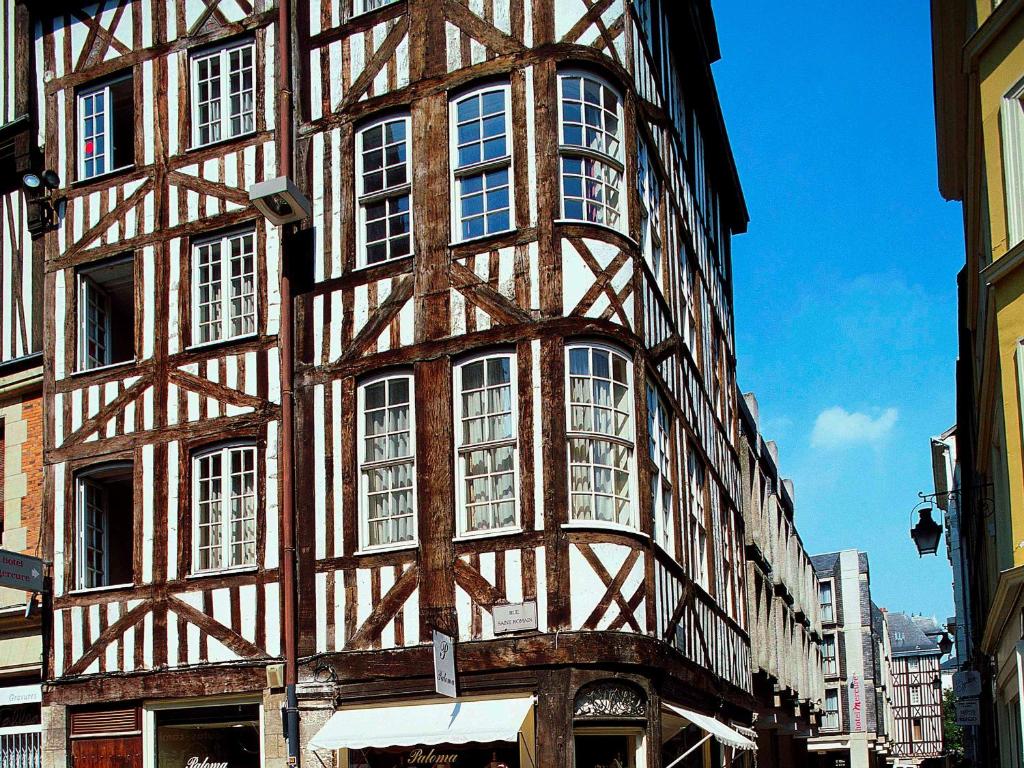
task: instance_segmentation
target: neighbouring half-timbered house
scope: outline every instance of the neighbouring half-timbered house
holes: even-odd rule
[[[100,0],[91,2],[32,3],[31,56],[43,167],[59,176],[55,220],[45,236],[45,480],[53,591],[44,706],[48,766],[228,765],[241,768],[284,763],[280,707],[282,640],[279,440],[281,403],[279,354],[281,233],[249,204],[248,187],[277,175],[278,20],[272,0]]]
[[[29,14],[26,5],[12,0],[0,0],[0,549],[39,557],[42,498],[42,251],[34,241],[38,195],[22,179],[36,169],[38,159],[30,71],[20,63],[29,43]],[[0,586],[0,764],[37,768],[41,760],[41,688],[42,662],[41,595]]]
[[[835,634],[829,634],[823,643],[817,576],[796,526],[793,483],[779,474],[778,446],[760,433],[758,401],[752,392],[739,399],[741,472],[743,485],[742,508],[745,523],[748,623],[752,649],[751,664],[753,687],[757,702],[758,765],[767,768],[804,764],[808,760],[807,739],[816,734],[825,697],[824,675],[837,676],[839,659]]]
[[[891,652],[889,663],[893,720],[892,755],[898,759],[900,765],[919,766],[941,758],[943,754],[943,694],[940,673],[941,650],[935,638],[943,634],[931,619],[888,611],[886,615]]]
[[[718,52],[710,4],[647,0],[307,0],[296,4],[296,182],[312,199],[310,288],[297,303],[297,488],[302,723],[308,761],[337,759],[339,765],[651,766],[719,764],[754,746],[736,727],[750,726],[752,707],[734,369],[730,236],[745,229],[746,214],[709,67]],[[457,703],[436,696],[431,645],[434,630],[455,639]]]

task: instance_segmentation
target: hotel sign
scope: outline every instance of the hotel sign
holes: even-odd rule
[[[862,683],[858,675],[854,675],[849,685],[850,699],[850,720],[852,732],[861,732],[865,731],[863,716]]]
[[[43,561],[37,558],[0,549],[0,585],[23,591],[42,594],[45,590],[43,571]]]

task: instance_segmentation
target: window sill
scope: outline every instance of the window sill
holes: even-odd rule
[[[635,247],[639,248],[639,243],[626,233],[619,229],[606,224],[579,219],[558,218],[553,221],[554,225],[571,226],[580,226],[591,227],[614,234],[624,239]]]
[[[370,548],[359,549],[353,554],[356,556],[368,556],[419,549],[419,541],[412,541],[399,544]]]
[[[469,238],[449,242],[447,247],[453,248],[485,242],[489,240],[505,236],[517,230],[514,226],[503,230],[489,233]]]
[[[257,134],[257,130],[251,130],[237,135],[224,138],[204,144],[191,144],[185,151],[186,155],[197,153],[206,150],[241,141],[252,137]]]
[[[407,255],[370,264],[361,262],[358,261],[354,271],[359,271],[380,268],[388,265],[392,265],[413,260],[416,254],[412,253]]]
[[[118,176],[126,175],[138,169],[135,163],[102,173],[87,177],[77,178],[71,183],[71,187],[77,189],[83,188],[93,184],[99,183]]]
[[[257,572],[259,569],[259,565],[247,565],[232,568],[228,568],[213,570],[195,571],[188,574],[185,579],[201,579],[222,576],[226,576],[244,574]]]
[[[623,533],[646,540],[651,540],[650,535],[635,528],[617,523],[600,521],[572,521],[574,522],[563,523],[561,528],[571,530],[607,530],[619,533]]]
[[[519,526],[510,528],[498,529],[476,532],[461,533],[452,539],[455,542],[463,542],[494,538],[505,536],[521,534],[524,530]]]
[[[135,587],[135,583],[121,583],[123,584],[105,585],[107,586],[84,588],[76,588],[69,591],[68,595],[84,595],[109,592],[126,589],[130,589]]]
[[[188,345],[185,349],[187,351],[204,351],[217,348],[222,346],[226,347],[239,342],[258,338],[258,333],[255,332],[223,339],[219,339],[198,343]]]
[[[71,373],[71,377],[83,377],[87,375],[106,372],[120,368],[127,368],[135,365],[139,362],[136,357],[131,359],[117,362],[91,368],[87,368],[77,369]]]

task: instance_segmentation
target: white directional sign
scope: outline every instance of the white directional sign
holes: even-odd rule
[[[433,649],[435,680],[435,689],[437,693],[453,698],[457,697],[456,688],[456,683],[454,649],[454,642],[451,637],[434,629],[433,634]]]
[[[975,698],[969,698],[962,700],[956,701],[955,721],[957,725],[966,726],[978,726],[981,724],[979,699]]]
[[[953,674],[953,690],[957,698],[972,697],[980,696],[981,692],[981,676],[979,672],[975,671],[962,671]]]
[[[45,588],[43,572],[43,561],[37,558],[0,549],[0,585],[28,592],[43,593]]]

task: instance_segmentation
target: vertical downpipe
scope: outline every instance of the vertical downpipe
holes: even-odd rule
[[[290,255],[285,251],[286,231],[282,228],[282,253],[280,282],[281,304],[280,340],[281,416],[282,534],[284,544],[282,571],[282,591],[284,603],[284,637],[286,704],[286,734],[288,750],[288,764],[296,768],[300,765],[299,718],[296,690],[297,677],[296,574],[296,558],[294,508],[294,404],[293,301],[290,277]],[[278,56],[278,174],[290,178],[292,170],[292,96],[290,0],[278,0],[277,40]]]

